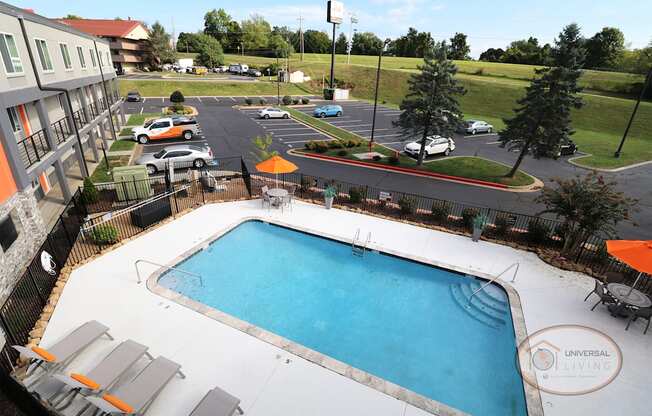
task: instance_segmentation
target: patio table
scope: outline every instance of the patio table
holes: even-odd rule
[[[280,206],[280,201],[289,194],[287,190],[280,188],[272,188],[267,191],[267,195],[271,198],[273,198],[276,203],[276,206]]]
[[[618,302],[618,304],[609,306],[609,310],[615,315],[624,316],[628,316],[621,313],[625,305],[635,306],[633,307],[643,308],[652,306],[652,300],[643,293],[624,284],[618,283],[611,283],[606,286],[609,292]]]

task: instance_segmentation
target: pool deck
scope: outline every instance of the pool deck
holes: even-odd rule
[[[643,322],[635,322],[626,333],[624,320],[611,317],[603,305],[589,311],[595,300],[584,303],[583,299],[593,287],[593,279],[580,274],[558,270],[544,263],[534,254],[486,242],[473,243],[469,238],[350,212],[297,202],[291,211],[266,210],[257,200],[207,205],[143,235],[73,271],[43,337],[41,344],[46,347],[81,323],[95,319],[109,326],[116,341],[99,340],[86,350],[68,369],[83,372],[112,349],[118,341],[130,338],[149,346],[153,356],[163,355],[181,364],[187,379],[174,378],[147,413],[159,416],[187,415],[208,390],[217,386],[240,398],[246,415],[329,415],[417,416],[431,413],[335,372],[156,294],[148,289],[145,281],[159,267],[141,264],[143,282],[138,285],[134,262],[140,258],[167,265],[198,244],[247,218],[256,217],[349,240],[359,227],[363,237],[371,230],[373,245],[384,250],[443,264],[478,275],[494,275],[516,261],[520,263],[519,275],[512,285],[520,297],[528,333],[558,324],[577,324],[595,328],[611,336],[621,348],[624,358],[621,373],[612,383],[596,392],[580,396],[562,396],[540,393],[545,415],[592,414],[590,415],[649,414],[648,387],[651,370],[652,336],[642,334]],[[79,400],[64,413],[73,415],[83,400]],[[55,383],[44,383],[41,392],[47,395]],[[257,253],[251,253],[252,262]]]

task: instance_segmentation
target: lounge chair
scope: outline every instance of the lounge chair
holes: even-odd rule
[[[126,340],[121,343],[115,348],[101,361],[92,369],[85,374],[77,373],[65,374],[61,373],[53,375],[52,378],[61,381],[64,385],[50,397],[51,404],[58,410],[62,410],[69,406],[80,391],[84,396],[93,395],[98,395],[114,386],[125,373],[137,362],[144,356],[153,361],[153,357],[147,352],[148,347],[131,340]],[[57,399],[53,400],[66,386],[70,388],[68,392]],[[62,405],[62,404],[67,397],[68,401]],[[86,404],[85,410],[90,404]]]
[[[85,397],[89,402],[106,414],[110,414],[115,413],[129,415],[140,415],[144,414],[163,389],[177,373],[183,378],[186,376],[180,371],[180,365],[164,357],[159,356],[148,364],[144,369],[129,382],[108,393],[102,395],[101,397],[95,396]]]
[[[584,301],[585,303],[592,294],[596,294],[600,299],[591,309],[592,312],[599,304],[616,304],[617,300],[609,293],[604,285],[596,279],[595,282],[595,286],[593,290],[585,297]]]
[[[641,318],[647,320],[647,324],[643,333],[646,334],[649,328],[652,317],[652,307],[645,308],[629,309],[628,310],[629,319],[626,328],[627,331],[632,321],[636,320],[637,318]]]
[[[241,400],[216,387],[207,393],[190,414],[190,416],[232,416],[237,411],[240,415],[245,414],[239,405],[240,401]]]
[[[34,387],[45,374],[51,374],[66,367],[74,358],[92,343],[104,335],[113,340],[108,331],[108,327],[96,321],[90,321],[80,326],[47,349],[40,347],[36,347],[28,348],[16,345],[12,346],[17,351],[31,360],[30,365],[26,374],[26,378],[32,375],[40,367],[45,371],[25,386],[28,387]]]

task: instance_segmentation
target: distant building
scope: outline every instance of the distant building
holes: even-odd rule
[[[110,46],[113,64],[118,74],[129,72],[146,67],[150,60],[150,47],[148,31],[142,22],[134,20],[87,19],[57,19],[61,22],[83,32],[106,39],[110,42]]]

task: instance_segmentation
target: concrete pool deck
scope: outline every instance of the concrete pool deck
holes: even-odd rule
[[[624,352],[623,370],[614,381],[599,391],[580,396],[560,396],[541,393],[545,415],[591,414],[595,415],[644,414],[648,411],[646,382],[652,370],[652,363],[647,359],[652,348],[652,338],[642,335],[642,322],[636,322],[625,332],[625,322],[610,316],[602,306],[590,311],[591,302],[581,302],[594,285],[588,276],[558,270],[544,263],[534,254],[486,242],[474,243],[468,238],[355,213],[298,202],[291,211],[265,210],[256,200],[204,206],[133,240],[74,270],[69,279],[41,342],[46,347],[76,326],[90,319],[95,319],[109,326],[117,342],[129,338],[149,346],[153,356],[163,355],[180,363],[187,379],[173,379],[147,413],[154,415],[187,415],[206,392],[216,385],[240,398],[246,414],[255,415],[424,415],[428,413],[410,404],[392,397],[150,292],[144,282],[138,285],[134,263],[139,258],[167,265],[194,246],[245,218],[258,217],[350,240],[359,227],[363,236],[371,230],[373,244],[384,250],[427,259],[480,275],[497,274],[514,262],[520,262],[519,276],[512,285],[520,297],[528,333],[557,324],[580,324],[600,330],[612,337]],[[115,346],[115,342],[101,340],[95,343],[70,366],[70,370],[86,370]],[[141,265],[141,271],[145,279],[157,270],[157,266]],[[72,415],[83,401],[79,400],[65,412]],[[53,383],[44,383],[43,391],[54,388]]]

